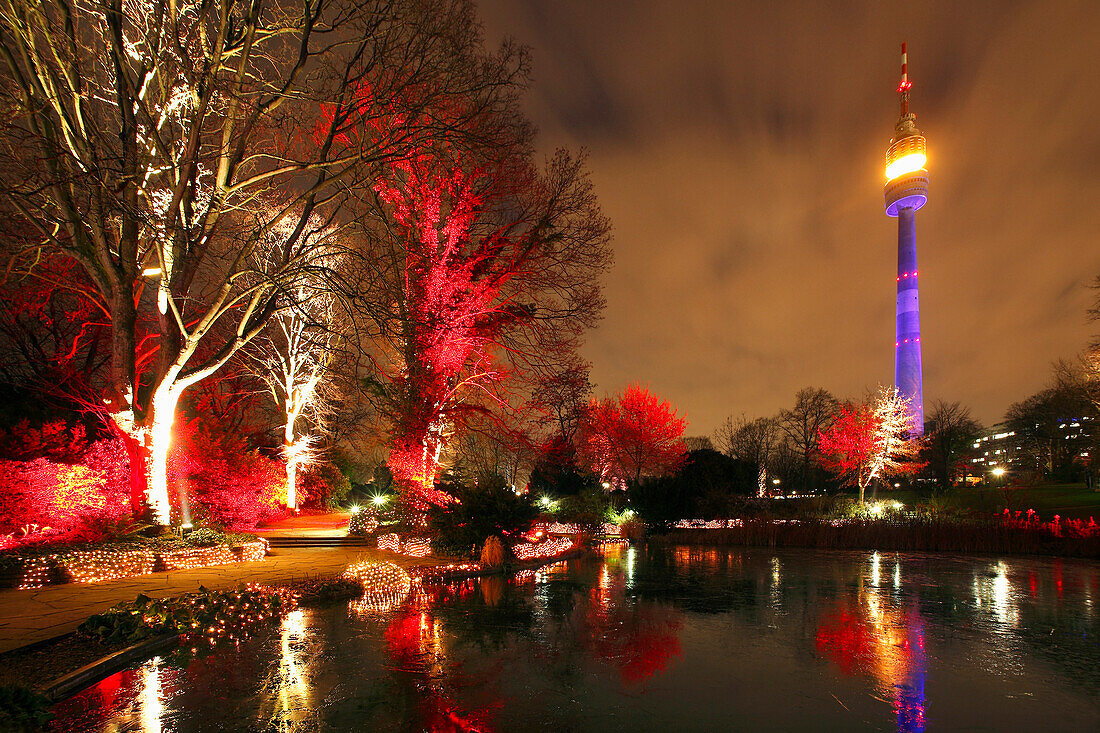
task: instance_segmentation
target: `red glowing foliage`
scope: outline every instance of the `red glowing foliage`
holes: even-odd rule
[[[504,372],[494,361],[495,338],[502,320],[497,300],[504,284],[514,275],[514,257],[508,253],[516,244],[502,236],[475,233],[474,226],[483,210],[484,175],[468,171],[434,153],[424,153],[394,163],[389,177],[374,185],[381,199],[389,205],[404,237],[403,294],[407,314],[403,344],[404,368],[394,384],[403,404],[396,417],[389,466],[396,480],[411,488],[424,503],[446,503],[446,495],[432,489],[448,423],[455,419],[465,392],[479,389],[488,395],[488,385],[504,378]]]
[[[279,461],[246,449],[240,442],[206,428],[197,420],[177,422],[169,464],[169,482],[175,484],[184,483],[189,497],[206,511],[209,519],[230,529],[252,529],[262,522],[283,516],[286,491],[285,466]],[[170,494],[175,499],[177,491]]]
[[[107,527],[130,516],[131,508],[128,483],[129,469],[125,452],[118,440],[103,440],[88,444],[81,426],[71,427],[62,422],[53,422],[36,429],[25,426],[6,436],[8,453],[25,457],[38,456],[28,460],[0,461],[0,534],[24,533],[23,528],[36,525],[49,531],[28,534],[23,541],[63,541],[100,539]]]
[[[601,400],[592,399],[581,426],[579,440],[582,454],[594,471],[615,488],[626,488],[629,482],[638,480],[645,475],[662,475],[676,468],[682,461],[687,451],[682,437],[688,424],[671,403],[650,392],[647,387],[632,383],[619,395]]]
[[[863,501],[865,489],[875,480],[883,480],[887,477],[915,473],[925,465],[915,460],[920,451],[920,441],[909,437],[911,417],[906,400],[898,395],[896,389],[884,388],[873,402],[855,405],[850,403],[842,404],[836,412],[830,425],[818,435],[818,462],[824,468],[838,477],[842,484],[859,491],[859,500]]]
[[[1092,516],[1087,522],[1082,519],[1064,519],[1059,515],[1054,515],[1053,519],[1045,522],[1041,520],[1039,514],[1032,509],[1027,510],[1026,514],[1021,511],[1010,512],[1006,507],[1000,516],[1005,526],[1017,530],[1044,534],[1054,537],[1062,537],[1076,539],[1095,537],[1100,537],[1100,527]]]
[[[877,451],[876,439],[879,423],[872,408],[867,405],[855,405],[848,403],[840,406],[829,427],[819,433],[818,460],[821,466],[841,479],[842,483],[853,488],[859,488],[863,471],[871,464]]]

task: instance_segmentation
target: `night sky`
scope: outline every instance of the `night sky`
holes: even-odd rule
[[[1045,385],[1054,359],[1074,355],[1100,327],[1085,318],[1093,294],[1086,287],[1100,271],[1100,84],[1097,80],[1100,1],[977,2],[664,2],[573,0],[481,0],[481,12],[491,44],[507,34],[532,47],[535,77],[527,108],[541,130],[540,147],[586,147],[599,197],[614,225],[616,266],[606,281],[606,318],[585,347],[599,394],[638,379],[676,403],[690,420],[689,435],[710,434],[728,414],[769,415],[792,402],[795,390],[812,384],[849,397],[892,380],[897,222],[885,216],[882,203],[883,159],[896,120],[900,41],[908,39],[913,111],[929,145],[930,201],[918,215],[925,400],[961,400],[986,424],[1000,420],[1006,407]]]

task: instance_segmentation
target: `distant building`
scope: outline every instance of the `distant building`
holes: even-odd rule
[[[1038,465],[1048,465],[1054,455],[1062,456],[1070,462],[1079,464],[1087,467],[1091,465],[1094,427],[1092,417],[1061,418],[1057,422],[1057,431],[1048,440],[1018,435],[1005,423],[997,423],[984,430],[974,441],[966,478],[967,483],[976,483],[988,481],[997,469],[1003,469],[1005,475],[1032,470]]]

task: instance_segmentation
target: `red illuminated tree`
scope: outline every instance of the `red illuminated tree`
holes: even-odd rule
[[[188,0],[78,2],[7,0],[0,5],[0,43],[5,48],[0,93],[6,115],[0,138],[0,189],[5,215],[27,229],[26,250],[55,252],[81,264],[110,318],[110,363],[101,403],[130,450],[132,493],[149,505],[158,524],[169,522],[167,457],[176,407],[185,389],[214,373],[260,333],[301,277],[323,267],[317,241],[308,236],[315,218],[341,226],[371,210],[371,198],[355,193],[371,186],[384,166],[425,142],[449,135],[500,106],[525,75],[526,54],[510,45],[493,55],[483,51],[472,5],[464,0],[368,0],[354,3],[269,0],[213,3]],[[152,324],[156,355],[144,362],[142,322]],[[258,265],[254,254],[274,240],[280,246]],[[370,130],[368,135],[347,136],[349,128]]]
[[[583,453],[592,469],[614,488],[624,488],[645,476],[659,476],[672,470],[682,461],[686,451],[683,438],[687,423],[670,402],[650,392],[648,388],[632,383],[621,394],[590,402],[581,430],[579,442]]]
[[[908,402],[894,387],[883,387],[872,401],[859,404],[846,403],[841,405],[829,426],[818,437],[818,460],[824,468],[838,477],[842,484],[858,490],[860,503],[864,503],[865,491],[874,480],[917,471],[921,466],[916,460],[920,450],[920,440],[910,437],[911,417]]]
[[[534,377],[575,361],[582,330],[595,324],[603,304],[598,280],[609,261],[609,225],[600,213],[581,160],[559,151],[540,173],[531,162],[527,124],[518,118],[497,128],[495,142],[486,148],[440,144],[392,165],[390,174],[374,186],[389,212],[388,229],[369,252],[373,282],[385,282],[392,307],[380,312],[378,345],[384,347],[372,356],[373,373],[369,381],[380,409],[391,422],[389,467],[414,504],[446,502],[447,498],[432,488],[439,468],[455,433],[472,426],[518,439],[517,394]]]

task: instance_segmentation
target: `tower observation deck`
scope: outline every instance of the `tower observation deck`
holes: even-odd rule
[[[900,98],[900,117],[895,126],[895,132],[886,155],[884,200],[887,216],[898,218],[898,254],[895,349],[895,385],[901,396],[908,400],[912,414],[912,435],[923,434],[924,418],[917,258],[916,251],[916,212],[927,203],[929,175],[926,169],[926,140],[915,125],[915,115],[909,111],[909,91],[911,86],[907,74],[907,45],[902,43],[902,78],[897,90]]]

